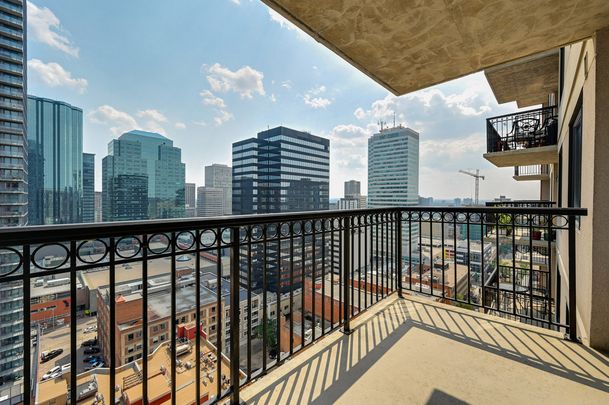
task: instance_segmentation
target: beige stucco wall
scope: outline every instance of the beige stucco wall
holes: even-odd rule
[[[609,349],[609,272],[605,269],[609,259],[609,217],[604,214],[609,200],[609,140],[607,132],[609,127],[609,27],[597,33],[592,39],[565,47],[565,71],[564,88],[559,112],[560,122],[559,146],[563,151],[562,206],[568,206],[569,126],[581,94],[583,113],[582,161],[582,207],[588,208],[588,216],[581,218],[581,222],[576,232],[577,258],[577,297],[578,329],[584,343],[599,348]],[[557,250],[562,283],[561,290],[561,318],[565,320],[564,304],[567,300],[568,288],[568,236],[566,232],[559,232]],[[557,200],[558,194],[555,188],[553,195]],[[555,170],[553,174],[557,176],[559,171]]]

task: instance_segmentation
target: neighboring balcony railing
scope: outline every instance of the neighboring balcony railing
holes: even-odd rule
[[[487,119],[487,153],[510,151],[526,149],[545,146],[556,145],[558,132],[557,107],[553,106],[528,111],[494,117]]]
[[[352,319],[389,295],[410,293],[563,331],[576,340],[575,310],[563,321],[557,316],[560,297],[556,296],[556,277],[551,246],[556,232],[568,232],[569,306],[575,308],[575,216],[586,215],[586,209],[501,207],[406,207],[398,208],[314,212],[216,218],[69,225],[0,229],[0,291],[7,297],[19,297],[22,310],[6,321],[17,322],[11,337],[22,335],[20,357],[25,360],[23,386],[26,400],[68,401],[72,398],[125,403],[172,401],[183,403],[214,401],[229,397],[232,403],[238,403],[240,387],[280,364],[338,327],[349,334]],[[537,236],[542,233],[552,236],[546,241]]]
[[[517,166],[514,167],[514,177],[523,176],[550,176],[550,168],[548,164],[537,164],[539,165]]]
[[[553,201],[539,200],[514,200],[512,201],[490,201],[486,202],[486,207],[504,207],[533,208],[549,208],[553,207],[557,204]]]

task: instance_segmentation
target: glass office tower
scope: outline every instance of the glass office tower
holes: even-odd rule
[[[28,134],[29,221],[29,225],[77,223],[82,222],[83,172],[83,114],[81,109],[59,101],[32,96],[28,96],[28,109],[27,113],[28,127]]]
[[[172,218],[183,218],[185,214],[185,165],[181,161],[181,149],[173,146],[173,141],[161,134],[137,130],[133,130],[122,135],[116,140],[111,141],[109,145],[109,155],[104,158],[102,167],[103,189],[103,201],[103,221]],[[146,215],[133,204],[119,196],[131,189],[133,196],[146,211]],[[147,179],[146,189],[147,195],[147,202],[140,201],[142,197],[142,176]],[[121,190],[118,196],[112,189]]]

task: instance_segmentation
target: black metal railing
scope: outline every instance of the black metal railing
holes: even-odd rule
[[[514,176],[549,176],[550,172],[550,168],[548,164],[537,164],[539,165],[517,166],[514,167]]]
[[[490,201],[486,202],[486,207],[503,207],[534,208],[549,208],[553,207],[557,204],[553,201],[541,200],[514,200],[512,201]]]
[[[567,320],[559,318],[560,297],[556,295],[553,241],[556,232],[569,232],[569,287],[575,286],[575,217],[586,214],[586,209],[490,207],[407,207],[212,218],[0,229],[0,291],[9,291],[1,301],[16,300],[20,305],[15,312],[0,306],[3,327],[15,324],[14,333],[22,336],[20,353],[23,365],[23,389],[26,403],[42,398],[59,402],[94,397],[99,402],[153,403],[168,401],[175,403],[215,402],[228,397],[237,404],[240,387],[269,371],[338,327],[349,334],[352,318],[393,293],[424,295],[440,301],[517,319],[566,332],[576,340],[574,309]],[[574,291],[569,291],[569,307],[576,307]]]
[[[555,145],[557,142],[558,127],[557,112],[557,107],[554,106],[494,117],[487,119],[487,153],[526,149],[544,146]]]

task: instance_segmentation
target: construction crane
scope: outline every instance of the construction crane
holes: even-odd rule
[[[480,179],[484,180],[485,176],[479,174],[479,169],[476,169],[475,173],[468,171],[463,170],[459,170],[459,174],[460,173],[471,176],[475,178],[475,205],[478,205],[479,201],[479,183]]]

